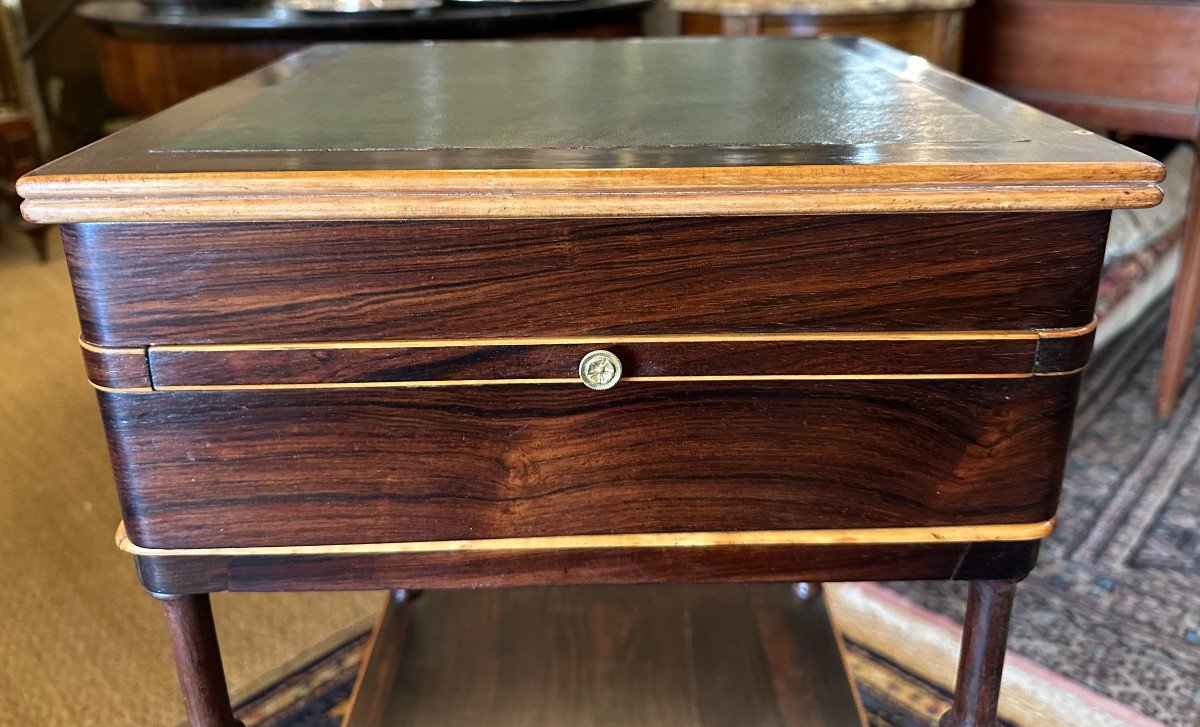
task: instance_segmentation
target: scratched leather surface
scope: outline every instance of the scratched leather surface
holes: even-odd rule
[[[1020,141],[1010,129],[831,43],[787,40],[723,42],[695,39],[670,42],[605,42],[358,45],[347,49],[160,146],[157,151],[266,151],[494,149],[605,149],[678,147],[935,145],[945,147]]]

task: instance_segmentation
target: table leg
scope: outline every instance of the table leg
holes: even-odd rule
[[[174,652],[176,667],[188,722],[191,727],[241,727],[241,723],[234,718],[227,688],[208,594],[188,595],[155,595],[162,603]]]
[[[1181,260],[1172,298],[1157,397],[1157,411],[1160,417],[1169,418],[1174,411],[1193,339],[1197,315],[1200,310],[1200,158],[1192,171],[1184,234],[1180,244]]]
[[[953,706],[940,720],[940,727],[995,727],[998,703],[1009,625],[1016,585],[1015,581],[972,581],[969,586],[968,601]]]

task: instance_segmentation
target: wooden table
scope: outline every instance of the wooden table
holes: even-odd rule
[[[1200,145],[1200,58],[1194,51],[1200,41],[1200,3],[1190,0],[983,0],[970,17],[967,74],[1023,101],[1094,130],[1147,134],[1185,140]],[[1157,401],[1158,415],[1168,418],[1175,409],[1200,310],[1200,167],[1197,163],[1192,177],[1180,266],[1171,307]]]
[[[439,7],[414,11],[341,13],[314,13],[280,8],[267,1],[158,7],[136,0],[89,0],[78,7],[75,13],[98,31],[101,75],[109,100],[129,112],[148,116],[315,43],[337,41],[411,41],[483,38],[596,38],[641,36],[643,15],[653,0],[572,0],[568,2],[528,2],[513,4],[448,0]]]
[[[950,727],[993,725],[1013,592],[1052,529],[1079,380],[1092,344],[1094,302],[1110,208],[1156,204],[1159,163],[881,45],[865,40],[680,40],[320,47],[188,102],[34,172],[20,183],[29,219],[62,224],[79,306],[84,356],[104,414],[124,520],[118,540],[167,612],[189,719],[199,727],[232,725],[207,594],[223,590],[404,589],[382,618],[349,724],[405,723],[405,715],[492,714],[492,724],[528,724],[573,710],[577,725],[640,714],[646,723],[727,722],[731,709],[764,715],[764,725],[859,722],[843,667],[804,661],[838,652],[824,608],[767,585],[621,591],[439,592],[408,600],[409,589],[949,579],[971,581],[967,625]],[[654,656],[661,688],[730,682],[728,693],[698,690],[666,716],[626,670]],[[468,664],[484,671],[446,682]]]
[[[870,37],[949,69],[958,70],[962,56],[964,12],[975,0],[669,0],[670,7],[681,14],[681,28],[684,35],[783,35],[793,37],[815,37],[821,35],[860,35]]]

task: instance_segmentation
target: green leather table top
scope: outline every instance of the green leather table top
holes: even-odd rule
[[[1019,140],[1020,134],[912,81],[908,81],[837,45],[826,43],[751,40],[719,43],[706,39],[665,42],[484,43],[415,45],[365,45],[346,48],[304,73],[288,78],[243,104],[161,145],[157,151],[371,151],[465,149],[598,149],[704,147],[931,145],[959,146]]]

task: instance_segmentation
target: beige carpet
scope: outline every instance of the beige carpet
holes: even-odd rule
[[[119,518],[97,407],[85,379],[77,345],[78,327],[61,250],[56,247],[52,262],[39,265],[29,244],[10,233],[0,238],[0,726],[147,727],[178,725],[182,715],[165,633],[157,605],[137,584],[129,560],[114,549],[112,535]],[[214,597],[218,627],[233,693],[245,693],[286,662],[372,615],[380,601],[378,594],[227,594]]]

